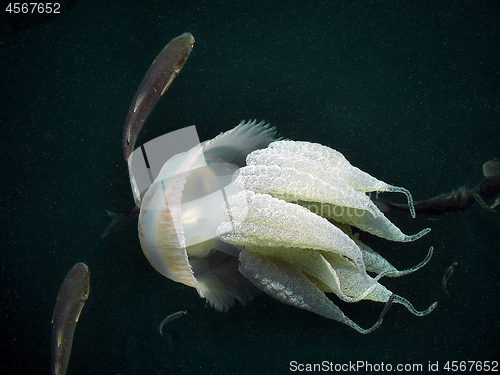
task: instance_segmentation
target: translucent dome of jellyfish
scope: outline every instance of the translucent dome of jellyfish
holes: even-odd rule
[[[391,241],[407,242],[417,240],[431,230],[425,229],[414,235],[406,235],[384,216],[365,193],[372,192],[401,192],[407,196],[409,206],[413,207],[411,194],[405,189],[387,184],[351,165],[342,154],[328,147],[312,143],[276,139],[275,129],[262,122],[242,122],[233,129],[222,134],[168,160],[144,196],[139,218],[139,237],[144,254],[155,269],[166,277],[194,288],[211,306],[220,311],[228,310],[238,299],[243,305],[261,291],[282,302],[346,324],[361,333],[369,333],[378,328],[391,303],[400,303],[417,316],[427,315],[437,306],[436,302],[424,311],[417,311],[410,302],[386,289],[379,281],[383,276],[398,277],[416,271],[428,262],[432,254],[432,247],[421,264],[401,272],[352,234],[352,227]],[[344,314],[325,293],[335,294],[341,300],[353,303],[364,300],[386,303],[381,316],[371,328],[363,329]]]

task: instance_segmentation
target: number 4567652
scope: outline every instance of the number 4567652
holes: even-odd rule
[[[11,13],[19,14],[20,13],[60,13],[60,9],[61,5],[60,3],[9,3],[5,9],[6,12]]]
[[[472,361],[447,361],[444,366],[444,369],[448,371],[457,372],[459,371],[463,373],[464,372],[499,372],[499,366],[498,361]]]

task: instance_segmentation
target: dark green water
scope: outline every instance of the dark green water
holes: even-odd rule
[[[277,127],[280,136],[325,144],[343,153],[351,163],[383,181],[408,188],[417,200],[448,192],[470,180],[471,186],[480,181],[482,163],[500,156],[500,15],[496,1],[434,1],[416,6],[415,2],[317,1],[244,2],[188,1],[82,1],[65,15],[25,31],[10,33],[4,28],[0,42],[1,148],[1,233],[0,366],[4,374],[49,373],[50,363],[51,316],[59,286],[70,268],[81,260],[91,269],[91,293],[77,326],[68,374],[273,374],[289,372],[291,360],[303,363],[367,361],[373,364],[423,364],[456,360],[500,360],[499,294],[500,290],[500,218],[476,205],[462,213],[445,215],[440,221],[428,221],[428,217],[389,213],[388,217],[409,234],[430,226],[433,232],[413,244],[392,243],[365,235],[361,238],[400,269],[419,263],[433,244],[436,255],[424,269],[400,279],[382,279],[383,284],[422,310],[436,299],[440,304],[430,316],[416,318],[400,305],[392,306],[381,328],[366,337],[344,325],[283,304],[262,295],[244,307],[237,305],[226,314],[213,311],[193,290],[164,278],[149,265],[141,250],[135,224],[105,239],[98,238],[109,222],[104,210],[125,211],[134,205],[121,148],[121,137],[128,108],[139,84],[152,61],[170,39],[190,30],[197,42],[185,67],[150,117],[137,144],[185,126],[196,125],[201,140],[207,140],[249,118],[265,119]],[[364,302],[341,306],[348,316],[365,328],[374,324],[383,305]],[[187,315],[165,326],[165,338],[156,331],[163,317],[177,310],[189,310]],[[454,261],[460,262],[448,285],[451,299],[440,289],[443,272]],[[402,195],[385,195],[403,201]]]

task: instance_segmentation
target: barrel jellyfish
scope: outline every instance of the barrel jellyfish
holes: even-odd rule
[[[428,228],[412,235],[406,235],[380,211],[367,194],[371,192],[399,192],[406,195],[409,207],[413,207],[411,194],[405,189],[387,184],[352,166],[341,153],[320,144],[276,139],[275,129],[264,123],[241,122],[235,128],[169,159],[144,195],[139,218],[139,235],[141,246],[149,262],[161,274],[175,281],[194,288],[207,303],[220,311],[228,310],[238,299],[243,305],[261,291],[282,302],[346,324],[361,333],[370,333],[380,325],[381,318],[370,328],[364,329],[347,317],[334,303],[335,296],[344,301],[353,303],[363,300],[402,304],[415,315],[422,316],[431,312],[438,303],[418,312],[409,301],[391,292],[380,283],[382,276],[399,277],[415,271],[425,265],[432,255],[432,247],[425,259],[415,267],[400,271],[359,239],[359,233],[353,234],[354,228],[391,241],[407,242],[416,240],[429,232]]]

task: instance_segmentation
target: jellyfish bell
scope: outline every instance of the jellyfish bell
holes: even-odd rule
[[[152,184],[144,195],[139,216],[139,236],[142,249],[147,259],[158,272],[171,279],[196,289],[200,296],[206,298],[208,303],[219,310],[227,310],[237,299],[244,303],[256,294],[256,290],[237,270],[238,248],[217,238],[216,229],[225,217],[222,210],[226,197],[237,193],[240,189],[232,184],[232,175],[237,168],[241,167],[248,153],[266,146],[275,139],[275,129],[262,122],[251,121],[240,123],[237,127],[210,140],[197,145],[186,151],[173,156],[163,166]]]

